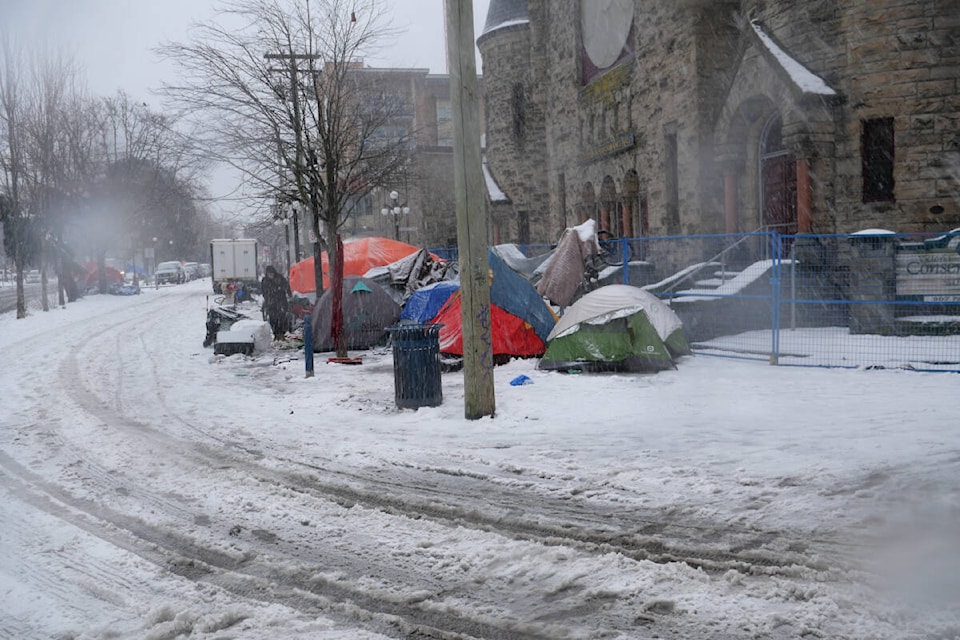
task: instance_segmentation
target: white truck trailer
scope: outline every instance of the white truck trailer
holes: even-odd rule
[[[214,239],[210,243],[213,292],[219,294],[240,294],[239,299],[249,298],[250,294],[258,292],[260,287],[259,278],[257,241],[253,239]]]

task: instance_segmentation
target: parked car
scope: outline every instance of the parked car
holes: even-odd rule
[[[211,264],[207,263],[201,263],[199,266],[200,277],[210,277],[212,274],[212,268]]]
[[[24,278],[25,283],[39,283],[41,280],[41,274],[39,270],[30,270],[25,273]]]
[[[160,262],[155,272],[155,280],[157,287],[161,284],[181,284],[187,281],[187,277],[183,266],[179,261]]]
[[[184,269],[187,281],[192,281],[200,277],[200,265],[195,262],[187,262],[182,265]]]

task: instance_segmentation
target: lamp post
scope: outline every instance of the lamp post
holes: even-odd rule
[[[404,203],[399,203],[399,193],[394,190],[389,193],[390,200],[390,204],[382,206],[381,213],[383,216],[392,215],[393,217],[395,234],[395,240],[399,241],[400,223],[401,216],[406,216],[410,214],[410,208]]]
[[[156,257],[156,249],[158,238],[156,237],[152,237],[152,245],[148,249],[149,253],[148,257],[151,263],[146,267],[146,272],[145,277],[150,276],[155,273],[156,269],[157,262]]]

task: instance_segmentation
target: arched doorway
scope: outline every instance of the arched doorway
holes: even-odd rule
[[[775,231],[785,234],[796,234],[798,229],[797,204],[797,186],[796,161],[783,144],[782,131],[782,120],[780,114],[774,114],[765,124],[760,137],[759,158],[759,191],[761,227],[766,231]]]

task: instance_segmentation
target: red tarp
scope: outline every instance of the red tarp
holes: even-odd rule
[[[93,262],[89,262],[84,265],[87,272],[85,287],[97,286],[99,282],[99,268],[97,264]],[[123,275],[116,269],[109,266],[105,266],[106,284],[115,283],[123,284],[124,280]]]
[[[418,247],[386,238],[375,237],[348,240],[344,242],[344,276],[362,276],[372,268],[388,265],[418,251]],[[310,257],[291,266],[289,277],[291,291],[302,293],[315,293],[314,257]],[[330,271],[327,253],[323,251],[322,258],[323,286],[326,291],[330,286]]]
[[[546,346],[544,342],[536,333],[531,324],[491,303],[490,312],[491,338],[494,356],[516,356],[523,357],[540,356],[545,352]],[[446,354],[463,355],[463,342],[461,316],[461,292],[454,293],[431,323],[443,325],[439,333],[439,351]]]

